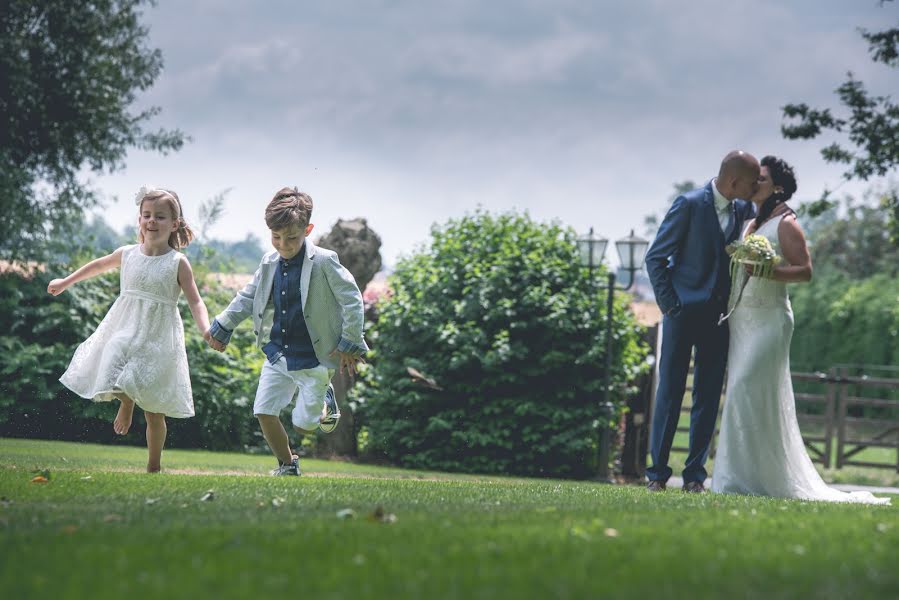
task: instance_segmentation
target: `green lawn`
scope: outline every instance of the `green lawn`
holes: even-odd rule
[[[168,451],[163,456],[167,474],[149,475],[139,472],[146,458],[144,449],[51,442],[0,439],[0,596],[4,598],[319,598],[593,598],[597,597],[684,598],[895,598],[899,593],[899,507],[869,507],[712,495],[688,495],[675,490],[652,496],[641,487],[609,486],[588,482],[460,476],[305,460],[306,478],[262,477],[272,465],[271,458],[223,453]],[[30,483],[37,468],[50,468],[49,483]],[[341,509],[355,510],[356,518],[338,518]],[[371,517],[377,507],[396,519]]]

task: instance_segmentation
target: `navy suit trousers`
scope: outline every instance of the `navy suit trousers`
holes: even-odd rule
[[[694,481],[703,482],[708,475],[704,467],[715,430],[728,353],[729,335],[727,321],[719,326],[717,321],[727,305],[720,298],[698,305],[686,306],[677,316],[664,316],[662,346],[659,359],[659,383],[656,396],[650,444],[653,466],[646,471],[650,480],[666,482],[673,473],[668,465],[669,455],[680,417],[691,356],[695,350],[689,452],[683,473],[684,483]]]

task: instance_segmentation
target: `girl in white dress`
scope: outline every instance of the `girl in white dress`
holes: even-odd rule
[[[120,406],[113,425],[115,433],[125,435],[130,427],[135,404],[143,409],[147,424],[146,432],[149,455],[147,472],[158,472],[167,430],[165,417],[184,418],[194,416],[194,409],[185,348],[183,326],[177,305],[180,292],[184,292],[194,319],[201,332],[206,332],[210,326],[206,306],[199,294],[188,259],[178,249],[188,246],[194,235],[184,220],[180,201],[173,191],[143,187],[134,201],[139,208],[139,244],[121,247],[109,255],[93,260],[65,278],[51,280],[47,291],[56,296],[73,284],[120,266],[120,294],[94,333],[78,347],[67,370],[60,379],[64,385],[82,397],[99,401],[120,400]]]
[[[812,264],[804,236],[794,213],[784,202],[798,189],[792,168],[780,158],[768,156],[762,159],[758,193],[751,200],[756,204],[758,216],[747,228],[743,235],[756,234],[765,236],[784,261],[775,268],[770,278],[757,277],[749,267],[732,282],[735,291],[746,285],[730,319],[730,338],[726,395],[712,481],[712,491],[718,492],[835,502],[890,504],[890,499],[875,497],[868,492],[843,492],[826,485],[807,454],[797,421],[789,358],[793,327],[793,314],[786,287],[787,283],[808,282],[812,276]]]

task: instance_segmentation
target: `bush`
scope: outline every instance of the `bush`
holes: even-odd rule
[[[0,275],[0,310],[11,319],[9,331],[0,337],[0,374],[4,382],[0,388],[0,435],[97,442],[145,444],[139,409],[130,434],[123,439],[112,432],[111,424],[118,402],[93,402],[78,397],[57,381],[67,367],[76,347],[92,333],[117,296],[119,277],[116,272],[78,283],[54,299],[46,290],[49,281],[61,273],[70,272],[70,266],[53,266],[47,273],[37,272],[31,278],[8,272]],[[166,447],[224,449],[243,449],[263,443],[251,408],[263,355],[255,348],[253,332],[245,327],[236,332],[226,353],[220,354],[208,348],[199,333],[182,295],[180,306],[185,331],[196,415],[193,419],[168,419],[169,433]],[[228,289],[204,287],[201,292],[211,313],[225,305],[234,294]],[[201,279],[203,270],[199,268],[196,275]]]
[[[379,305],[379,320],[370,336],[374,343],[372,363],[356,396],[369,439],[366,446],[394,462],[414,468],[552,476],[583,477],[595,472],[598,404],[602,397],[605,338],[604,270],[599,268],[593,281],[579,263],[574,232],[559,225],[533,222],[527,215],[479,213],[432,228],[431,246],[401,260],[390,282],[394,294]],[[616,298],[613,320],[614,349],[612,378],[615,404],[621,405],[626,385],[643,369],[646,350],[639,342],[639,329],[628,310],[626,296]],[[409,380],[408,366],[435,380],[442,390],[428,389]]]
[[[811,283],[791,286],[790,291],[795,317],[795,328],[790,360],[797,370],[826,370],[832,366],[842,364],[899,365],[899,281],[886,273],[877,274],[862,280],[853,280],[841,272],[830,269],[817,272]]]

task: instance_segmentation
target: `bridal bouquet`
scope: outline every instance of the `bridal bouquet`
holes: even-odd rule
[[[738,278],[738,274],[747,265],[752,267],[752,275],[759,277],[770,277],[773,273],[774,268],[781,260],[768,239],[763,235],[753,234],[740,241],[733,242],[725,248],[730,256],[730,270],[731,280],[734,284],[740,279],[739,289],[735,293],[731,293],[732,304],[729,302],[729,310],[726,315],[722,314],[719,320],[719,325],[729,318],[742,297],[742,293],[750,277]]]
[[[751,234],[741,241],[732,242],[726,249],[731,258],[730,268],[732,281],[736,280],[736,272],[744,265],[751,265],[753,269],[753,275],[760,277],[770,277],[775,266],[780,262],[780,258],[775,252],[769,240],[764,236],[756,234]]]

